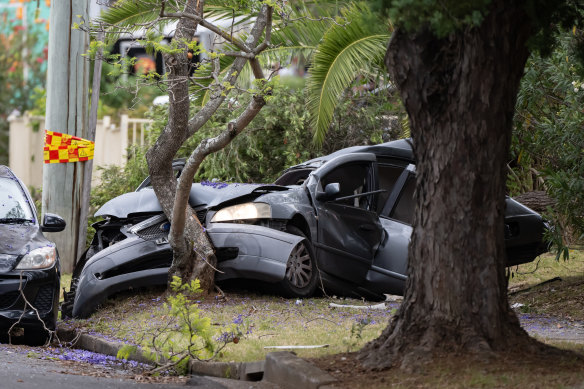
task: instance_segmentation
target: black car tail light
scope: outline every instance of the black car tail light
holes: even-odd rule
[[[516,222],[509,222],[505,224],[505,239],[509,239],[514,237],[519,236],[520,231],[519,224]]]

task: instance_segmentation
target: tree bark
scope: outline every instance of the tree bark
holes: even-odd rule
[[[172,162],[179,148],[188,139],[188,125],[190,105],[188,86],[189,86],[189,61],[187,55],[186,43],[182,43],[184,50],[177,54],[165,55],[165,62],[168,66],[169,119],[168,123],[155,143],[148,151],[146,155],[153,188],[165,214],[172,223],[172,212],[176,192],[177,184],[172,167]],[[192,265],[193,261],[183,261],[185,265],[179,268],[175,265],[177,257],[181,258],[195,256],[192,252],[192,243],[179,243],[170,241],[173,251],[173,264],[169,273],[169,281],[173,280],[172,275],[181,275],[187,282],[193,271]],[[187,18],[181,18],[178,23],[175,34],[175,38],[179,43],[182,39],[186,42],[190,41],[194,38],[197,28],[197,24],[194,20]],[[189,0],[186,5],[185,12],[202,15],[204,1]]]
[[[223,148],[239,134],[259,112],[266,102],[261,93],[253,97],[245,111],[220,134],[213,138],[203,140],[188,158],[179,179],[175,197],[172,215],[173,224],[170,233],[170,239],[174,252],[173,263],[169,271],[169,281],[174,275],[182,278],[199,279],[202,290],[211,291],[214,285],[214,278],[217,262],[214,253],[214,248],[197,218],[192,214],[188,205],[190,190],[194,176],[206,156]],[[266,41],[269,41],[271,25],[272,7],[264,5],[261,10],[246,42],[255,51],[250,50],[250,54],[254,55],[258,53],[257,49],[262,45],[257,46],[262,34],[266,29]],[[210,117],[209,111],[215,111],[219,101],[223,101],[227,93],[216,93],[211,99],[210,103],[189,122],[189,132],[197,131]],[[227,83],[234,85],[244,65],[249,60],[244,58],[236,58],[228,74],[225,78],[223,84]],[[264,79],[264,75],[256,59],[252,57],[251,63],[256,79]]]
[[[408,275],[404,300],[396,316],[378,339],[371,342],[361,351],[360,357],[365,365],[374,368],[385,368],[393,365],[408,369],[439,351],[463,351],[482,354],[503,350],[518,344],[526,346],[532,343],[508,304],[505,271],[504,224],[506,161],[509,148],[514,108],[520,81],[529,52],[525,44],[531,32],[527,16],[517,1],[495,0],[481,25],[477,27],[467,27],[441,39],[426,31],[410,34],[398,29],[390,41],[385,60],[399,89],[410,119],[417,173],[416,208],[409,254]]]
[[[543,213],[548,211],[548,207],[555,207],[555,200],[548,195],[545,191],[530,191],[513,197],[513,199],[539,213]]]

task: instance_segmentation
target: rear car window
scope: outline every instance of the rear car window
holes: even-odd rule
[[[396,182],[403,171],[405,167],[401,166],[378,164],[378,171],[379,189],[387,191],[379,194],[379,199],[377,203],[377,211],[379,214],[382,210],[384,205],[388,199],[391,193]]]
[[[413,221],[413,217],[415,204],[413,195],[415,188],[415,176],[410,175],[407,180],[396,204],[390,216],[392,218],[407,224],[412,225]]]

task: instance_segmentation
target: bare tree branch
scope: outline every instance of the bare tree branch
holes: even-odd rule
[[[245,58],[247,59],[251,59],[255,58],[256,55],[253,53],[239,52],[231,51],[227,51],[222,54],[225,54],[226,56],[239,57]]]

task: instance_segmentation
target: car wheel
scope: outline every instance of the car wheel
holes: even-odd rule
[[[282,294],[288,297],[309,297],[314,293],[317,283],[317,275],[318,271],[315,259],[314,251],[310,242],[299,228],[292,226],[287,226],[287,232],[306,238],[297,244],[292,251],[287,261],[285,277],[280,284],[282,290]]]

